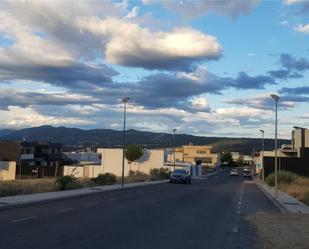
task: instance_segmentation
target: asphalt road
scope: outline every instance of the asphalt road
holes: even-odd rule
[[[81,248],[136,249],[157,249],[238,248],[259,248],[259,243],[255,228],[245,220],[246,215],[259,212],[275,213],[279,211],[266,197],[252,181],[245,181],[240,177],[230,177],[227,172],[202,180],[194,180],[191,185],[175,184],[167,183],[102,193],[95,195],[28,207],[0,211],[0,249],[77,249]]]

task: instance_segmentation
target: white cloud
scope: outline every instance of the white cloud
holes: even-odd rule
[[[133,8],[126,16],[127,19],[132,19],[138,16],[139,8],[140,7],[137,6],[133,7]]]
[[[283,3],[287,5],[292,5],[298,3],[306,2],[308,0],[283,0]]]
[[[205,34],[195,29],[186,27],[182,28],[177,28],[169,32],[152,32],[146,28],[142,28],[135,24],[114,18],[110,18],[103,20],[96,18],[78,18],[76,22],[78,27],[82,30],[91,32],[97,35],[101,35],[105,45],[105,53],[107,60],[111,63],[129,66],[134,66],[154,69],[159,67],[168,69],[178,65],[177,64],[185,64],[190,63],[195,60],[212,59],[217,59],[220,55],[222,50],[220,45],[217,41],[215,37]]]
[[[309,24],[305,24],[305,25],[300,24],[294,28],[295,31],[307,34],[309,34]]]
[[[27,127],[31,127],[43,125],[47,124],[52,125],[86,125],[93,124],[93,121],[82,119],[71,117],[59,117],[48,115],[48,116],[40,114],[34,110],[30,107],[24,108],[14,106],[10,106],[7,110],[0,110],[1,119],[0,126],[6,128],[14,128],[18,129]]]
[[[215,12],[215,13],[233,18],[235,18],[242,14],[247,14],[255,7],[259,4],[260,0],[253,0],[239,1],[231,0],[209,1],[199,1],[183,0],[181,1],[165,1],[164,4],[169,10],[178,12],[185,17],[190,18],[196,18],[203,15],[207,14],[211,12]]]

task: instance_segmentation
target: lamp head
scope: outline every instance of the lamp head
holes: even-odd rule
[[[174,134],[177,130],[175,127],[173,130],[173,132]]]
[[[277,101],[278,100],[281,98],[279,96],[275,94],[271,94],[270,96],[272,96],[270,97]]]
[[[123,103],[127,103],[130,99],[129,97],[124,97],[122,100]]]
[[[261,129],[260,132],[263,133],[264,133],[264,130]]]

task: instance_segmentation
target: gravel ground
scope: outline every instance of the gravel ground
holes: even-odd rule
[[[263,249],[293,249],[309,249],[309,215],[299,214],[270,214],[259,213],[248,216],[247,219],[256,226],[261,240]]]

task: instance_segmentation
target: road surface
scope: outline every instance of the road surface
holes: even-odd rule
[[[159,249],[238,248],[259,248],[259,240],[254,227],[246,221],[245,216],[256,212],[275,213],[280,212],[267,198],[252,181],[246,181],[240,176],[230,177],[227,171],[217,175],[201,180],[193,180],[191,185],[167,183],[107,192],[94,195],[33,206],[0,211],[0,248],[7,249],[74,249],[85,248],[132,249]]]

